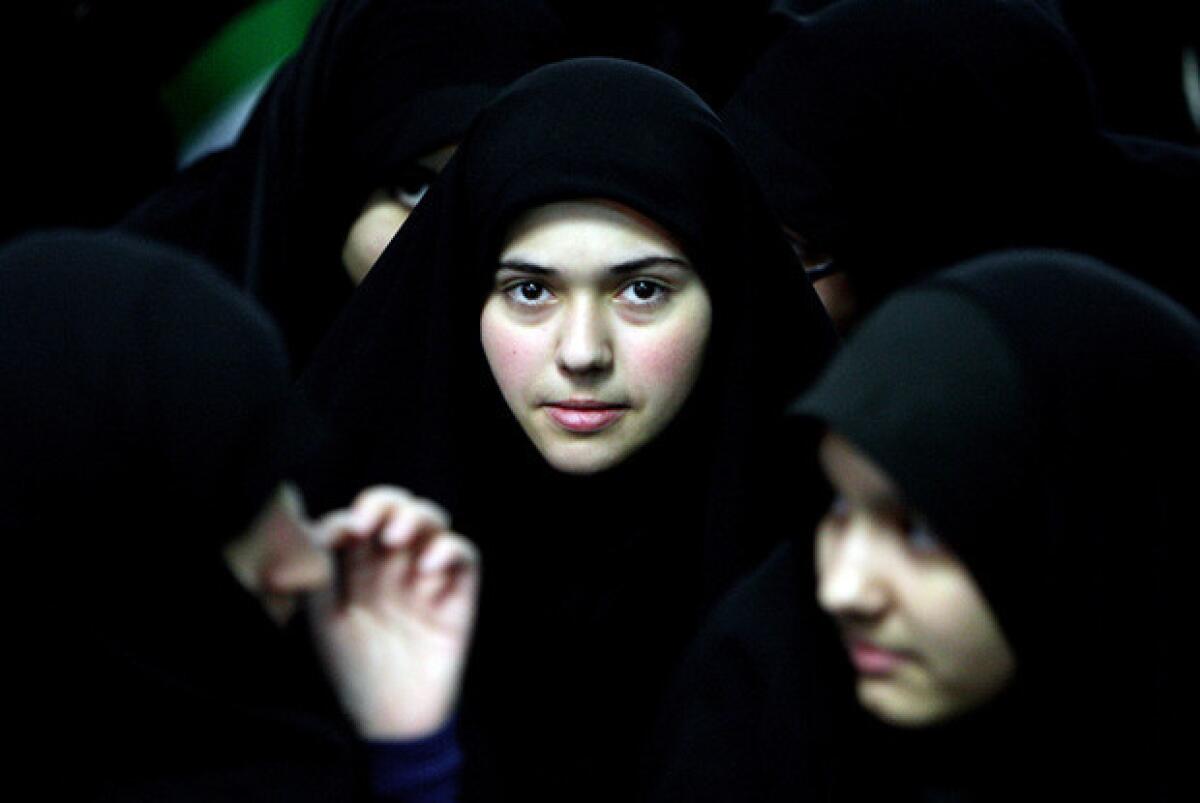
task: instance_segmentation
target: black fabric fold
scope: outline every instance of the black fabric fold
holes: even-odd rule
[[[236,144],[201,161],[131,213],[121,226],[183,247],[213,262],[262,303],[281,328],[296,367],[300,368],[353,290],[341,260],[342,247],[351,224],[374,190],[398,183],[405,168],[429,151],[456,142],[480,107],[506,85],[534,67],[559,57],[561,23],[539,0],[399,0],[331,0],[316,18],[301,49],[277,71]]]
[[[1198,255],[1190,221],[1200,218],[1200,152],[1183,146],[1117,135],[1102,128],[1088,68],[1075,40],[1047,6],[1026,0],[908,1],[845,0],[809,14],[777,14],[778,34],[721,113],[784,224],[801,236],[815,253],[832,254],[855,290],[865,313],[896,289],[938,269],[1000,248],[1031,247],[1065,248],[1089,254],[1155,285],[1196,311],[1195,278]]]
[[[34,705],[20,715],[33,737],[22,748],[30,789],[39,796],[107,800],[327,800],[353,797],[361,774],[354,733],[337,708],[302,627],[281,631],[227,568],[220,549],[245,531],[291,472],[289,376],[284,345],[264,314],[193,256],[126,235],[56,231],[21,238],[0,252],[0,486],[0,529],[10,546],[5,597],[20,689]]]

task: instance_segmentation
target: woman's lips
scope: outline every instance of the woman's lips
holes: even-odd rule
[[[552,403],[544,405],[549,416],[561,427],[571,432],[584,433],[598,432],[612,425],[623,416],[628,409],[628,406],[587,400],[572,400]]]
[[[883,676],[890,675],[908,659],[905,654],[884,648],[866,640],[858,639],[849,639],[846,644],[853,665],[860,675],[877,676]]]

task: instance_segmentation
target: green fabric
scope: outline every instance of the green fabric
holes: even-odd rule
[[[231,20],[163,89],[162,97],[179,140],[183,141],[220,108],[223,102],[265,75],[300,45],[323,0],[263,0]]]

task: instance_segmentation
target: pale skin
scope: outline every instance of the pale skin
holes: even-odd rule
[[[479,554],[467,539],[450,531],[448,514],[436,505],[399,488],[382,486],[365,490],[348,509],[335,511],[312,523],[305,518],[297,493],[284,486],[245,535],[225,550],[226,560],[243,585],[261,599],[267,612],[282,625],[306,596],[314,639],[343,707],[365,739],[412,739],[431,734],[448,721],[457,699],[476,611],[479,581]]]
[[[470,542],[449,530],[449,516],[436,505],[396,488],[375,488],[361,494],[349,511],[331,513],[319,523],[320,538],[342,557],[336,580],[310,596],[314,635],[343,705],[365,737],[376,739],[409,739],[433,732],[447,721],[457,699],[476,610],[479,580],[479,558]]]
[[[627,208],[597,199],[552,204],[534,209],[517,221],[499,258],[493,289],[482,310],[480,329],[484,352],[502,395],[528,437],[551,466],[568,473],[589,474],[617,465],[657,436],[669,424],[689,396],[699,374],[711,326],[712,311],[707,289],[678,245],[655,224]]]
[[[425,154],[414,161],[414,177],[402,185],[393,187],[380,187],[371,194],[349,229],[342,251],[342,263],[356,286],[362,282],[387,246],[406,221],[434,178],[443,170],[456,149],[457,144],[451,144]]]
[[[857,674],[857,694],[861,705],[886,722],[907,727],[920,727],[951,719],[992,699],[1011,682],[1016,666],[1014,654],[987,602],[966,567],[934,536],[917,512],[908,507],[898,486],[866,455],[837,434],[826,434],[820,446],[820,462],[839,499],[820,523],[815,539],[819,605],[838,623]]]

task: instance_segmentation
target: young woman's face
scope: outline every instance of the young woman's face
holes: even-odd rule
[[[345,268],[356,286],[361,283],[392,239],[405,222],[432,182],[445,166],[456,149],[456,145],[449,145],[429,153],[416,160],[405,178],[398,185],[379,188],[369,196],[365,205],[351,226],[343,246],[342,259]]]
[[[828,434],[819,448],[822,466],[839,497],[820,524],[815,538],[819,604],[837,621],[858,676],[857,691],[861,704],[881,719],[897,725],[918,727],[938,722],[974,708],[995,696],[1012,679],[1015,658],[987,603],[964,565],[938,542],[916,512],[907,508],[898,488],[872,460],[837,435]]]
[[[503,397],[533,444],[552,466],[566,473],[588,474],[616,465],[657,436],[679,411],[698,378],[711,325],[709,293],[677,245],[662,232],[630,210],[599,202],[568,202],[539,207],[519,218],[500,256],[493,289],[485,303],[481,318],[481,338],[485,354]]]

